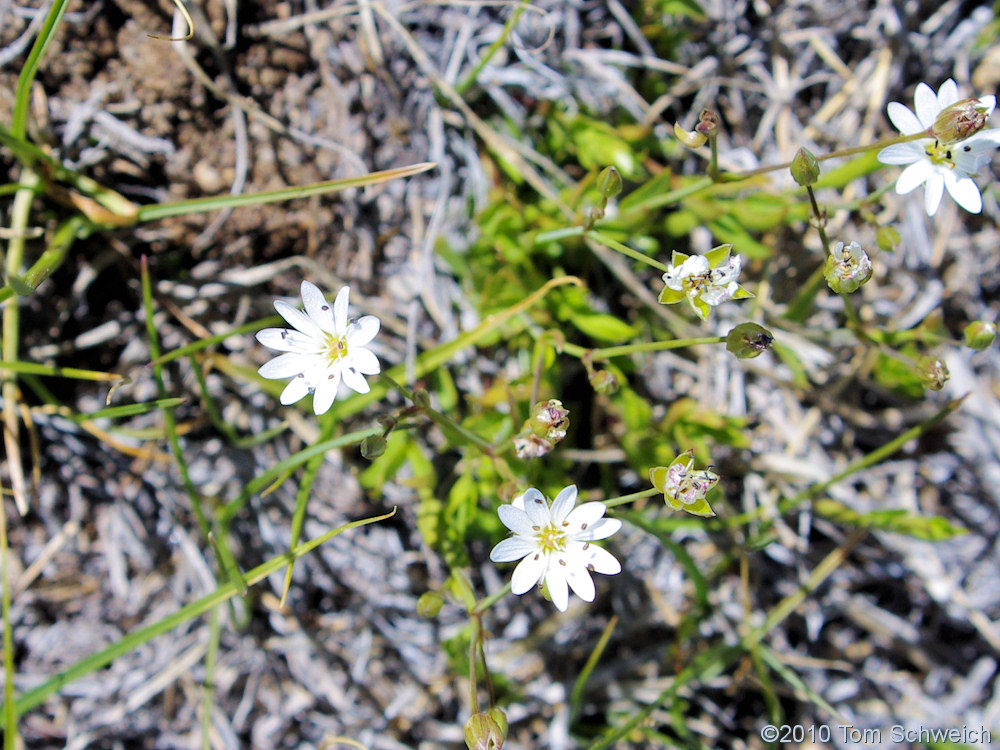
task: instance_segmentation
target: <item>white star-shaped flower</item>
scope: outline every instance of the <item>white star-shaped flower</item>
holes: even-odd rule
[[[928,137],[891,145],[881,150],[876,158],[884,164],[906,166],[897,180],[895,191],[901,195],[909,193],[921,185],[925,185],[924,201],[927,214],[933,217],[939,206],[945,189],[960,206],[971,213],[982,212],[982,200],[979,188],[971,177],[990,161],[993,151],[1000,142],[1000,129],[992,129],[975,133],[961,140],[950,140],[965,131],[956,121],[966,122],[963,113],[970,112],[984,124],[995,108],[995,96],[989,96],[976,100],[960,100],[956,83],[948,78],[935,93],[926,83],[920,83],[915,90],[915,112],[897,101],[888,104],[888,117],[903,136],[927,132]],[[952,127],[944,127],[949,121]]]
[[[677,251],[673,252],[671,261],[662,277],[665,285],[658,298],[659,303],[672,304],[686,298],[701,319],[706,321],[711,307],[717,306],[731,299],[743,299],[753,296],[738,284],[737,280],[741,271],[741,256],[730,256],[731,245],[721,245],[703,255],[690,256]]]
[[[307,281],[301,283],[301,295],[306,313],[281,300],[274,301],[275,310],[295,329],[268,328],[255,334],[260,343],[272,349],[284,352],[259,368],[258,373],[266,379],[292,378],[280,395],[282,405],[292,404],[313,392],[313,407],[316,415],[324,414],[332,406],[342,382],[357,393],[366,393],[371,389],[363,376],[380,373],[380,364],[374,353],[366,348],[380,329],[380,321],[374,316],[364,316],[355,321],[348,321],[349,287],[342,287],[331,307],[318,287]]]
[[[539,490],[531,488],[508,505],[502,505],[498,510],[499,518],[514,534],[497,544],[491,552],[490,559],[498,563],[520,560],[512,575],[511,589],[514,594],[524,594],[536,584],[546,585],[553,604],[561,611],[567,611],[569,588],[582,599],[591,603],[595,597],[595,589],[590,571],[611,575],[621,572],[621,564],[612,554],[590,542],[610,537],[621,528],[621,521],[604,517],[606,506],[600,502],[589,502],[574,508],[578,494],[575,484],[562,489],[550,505]]]

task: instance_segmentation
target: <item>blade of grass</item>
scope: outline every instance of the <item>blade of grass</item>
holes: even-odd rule
[[[375,184],[399,178],[412,176],[436,167],[435,163],[426,162],[405,167],[370,173],[361,176],[269,191],[239,195],[214,196],[168,203],[148,205],[139,207],[136,221],[147,222],[173,216],[193,214],[231,208],[269,203],[332,193],[355,187]]]
[[[4,730],[4,750],[14,750],[17,746],[17,713],[13,706],[15,669],[14,662],[12,628],[10,614],[11,603],[10,572],[8,568],[8,548],[6,506],[0,490],[0,588],[0,617],[2,617],[2,634],[4,681],[3,685],[4,707],[2,718]]]
[[[202,535],[211,543],[218,555],[223,569],[233,582],[241,588],[246,588],[239,567],[227,546],[227,537],[223,532],[216,541],[212,531],[212,526],[205,514],[200,495],[190,478],[187,462],[179,442],[176,420],[172,409],[162,409],[162,414],[169,445]],[[160,355],[159,341],[155,326],[153,312],[151,276],[148,269],[148,260],[144,255],[141,260],[141,283],[147,335],[152,360]],[[160,398],[166,400],[167,394],[162,365],[153,366],[153,372]]]
[[[18,417],[19,391],[16,378],[9,375],[4,376],[1,389],[4,406],[4,443],[12,490],[19,513],[23,515],[28,512],[27,491],[23,470],[19,441],[20,425]],[[25,244],[25,232],[38,178],[33,172],[24,169],[21,182],[26,186],[15,194],[11,211],[11,222],[12,236],[8,243],[4,267],[5,274],[8,279],[19,275],[23,263]],[[0,355],[4,360],[13,362],[18,360],[20,307],[16,305],[4,305],[2,327],[2,345]]]
[[[570,716],[569,723],[571,727],[579,714],[585,688],[588,681],[599,660],[610,640],[618,621],[617,616],[612,616],[603,631],[599,639],[574,684],[570,694]]]
[[[0,361],[0,372],[7,372],[69,378],[82,380],[97,381],[107,381],[126,380],[125,376],[119,374],[71,368],[66,368],[29,362],[11,361]]]
[[[117,658],[149,640],[201,615],[238,594],[237,587],[231,580],[220,586],[212,593],[183,607],[175,613],[126,635],[110,646],[82,659],[38,686],[18,696],[14,701],[15,713],[19,716],[41,704],[46,698],[79,679],[107,665]],[[247,572],[245,578],[248,586],[255,585],[284,566],[292,559],[301,557],[344,531],[384,520],[395,514],[395,509],[385,514],[347,523],[301,545],[290,552],[280,554]],[[8,710],[5,700],[4,711]]]
[[[68,6],[68,0],[55,0],[52,5],[22,68],[18,79],[12,116],[12,133],[17,138],[24,139],[27,131],[27,123],[30,105],[30,94],[32,85],[36,77],[41,59],[55,35],[60,21]]]

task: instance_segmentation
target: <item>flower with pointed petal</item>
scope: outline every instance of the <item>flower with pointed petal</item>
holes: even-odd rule
[[[674,304],[686,298],[700,318],[706,320],[711,308],[731,299],[742,299],[754,296],[737,283],[741,268],[740,255],[730,256],[732,246],[727,244],[715,248],[704,255],[689,256],[674,250],[667,272],[662,275],[665,286],[657,300],[662,304]]]
[[[380,373],[380,364],[375,354],[366,347],[379,331],[380,321],[374,316],[364,316],[354,321],[348,321],[349,287],[341,288],[331,308],[318,286],[304,280],[301,285],[301,295],[306,313],[281,300],[274,301],[275,309],[294,329],[268,328],[255,334],[261,344],[284,353],[261,366],[257,372],[266,379],[292,378],[280,395],[282,405],[292,404],[309,394],[313,393],[313,408],[316,415],[324,414],[332,405],[342,384],[359,393],[366,393],[371,389],[363,376]]]
[[[891,145],[881,150],[876,158],[884,164],[906,166],[897,180],[895,191],[901,195],[909,194],[923,183],[925,212],[930,216],[935,215],[945,191],[963,208],[971,213],[981,213],[982,199],[979,188],[971,177],[990,161],[993,151],[1000,143],[1000,129],[975,131],[976,127],[984,126],[996,104],[995,97],[989,96],[976,100],[960,100],[957,85],[951,78],[941,85],[936,95],[926,83],[920,83],[915,90],[915,112],[897,101],[888,105],[888,117],[903,136],[910,136],[926,132],[928,137]],[[962,135],[969,132],[975,133],[961,140]]]
[[[710,517],[715,515],[706,499],[706,495],[718,482],[719,476],[711,470],[694,470],[693,451],[689,449],[676,457],[668,467],[653,467],[649,473],[651,482],[657,490],[663,492],[666,505],[674,510],[684,510],[698,516]]]
[[[554,605],[563,613],[567,609],[569,588],[585,601],[592,602],[595,597],[595,588],[590,571],[611,575],[621,572],[621,564],[612,554],[591,542],[609,537],[621,529],[621,521],[604,517],[606,506],[600,502],[588,502],[574,508],[578,494],[575,484],[560,491],[551,505],[539,490],[530,488],[510,504],[500,506],[498,513],[501,520],[514,534],[497,544],[491,552],[490,559],[496,563],[520,560],[513,573],[511,587],[513,594],[521,595],[537,584],[545,586]]]

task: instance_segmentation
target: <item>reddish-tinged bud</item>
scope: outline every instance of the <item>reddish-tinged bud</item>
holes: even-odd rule
[[[719,116],[715,111],[707,109],[703,109],[699,117],[699,121],[695,128],[696,131],[710,138],[717,135],[721,122]]]
[[[932,135],[939,140],[942,145],[949,145],[966,139],[984,128],[993,109],[989,102],[973,98],[968,98],[960,101],[941,111],[931,129]]]

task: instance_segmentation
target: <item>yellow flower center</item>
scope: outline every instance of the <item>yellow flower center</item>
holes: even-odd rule
[[[331,334],[327,336],[326,347],[327,345],[326,355],[329,363],[332,364],[342,359],[347,356],[348,348],[345,337],[338,337]]]
[[[955,165],[952,159],[952,149],[948,146],[941,144],[940,140],[935,140],[933,145],[925,148],[925,153],[932,163],[936,164],[943,165],[950,169],[954,169]]]
[[[545,552],[551,553],[564,551],[566,547],[566,543],[565,534],[563,530],[557,528],[550,524],[544,528],[535,527],[536,531],[536,538],[541,549]]]

